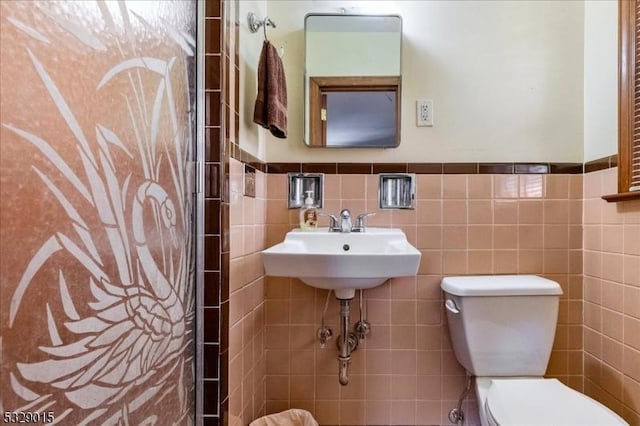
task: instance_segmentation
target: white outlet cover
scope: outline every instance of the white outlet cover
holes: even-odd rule
[[[433,106],[433,100],[429,99],[418,99],[416,102],[416,125],[419,127],[429,126],[433,126],[433,117],[434,113]]]

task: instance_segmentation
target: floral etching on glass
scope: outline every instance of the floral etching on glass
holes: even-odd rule
[[[53,411],[57,422],[112,424],[187,424],[193,422],[194,352],[194,293],[192,176],[194,111],[195,2],[2,2],[2,116],[0,120],[2,173],[2,398],[0,405],[3,411]]]

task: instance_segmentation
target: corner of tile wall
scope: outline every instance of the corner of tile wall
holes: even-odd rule
[[[266,246],[266,176],[262,171],[256,170],[255,197],[243,196],[243,163],[232,158],[230,162],[229,184],[230,188],[230,254],[229,277],[230,287],[229,306],[229,406],[230,424],[244,425],[266,413],[266,364],[265,341],[265,277],[260,253]]]
[[[586,394],[613,409],[631,424],[640,424],[640,374],[640,274],[640,200],[615,203],[608,203],[602,199],[602,195],[617,192],[617,168],[613,167],[584,174],[584,261],[584,320],[584,390]]]

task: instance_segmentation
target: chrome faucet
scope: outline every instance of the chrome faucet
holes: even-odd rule
[[[364,213],[359,215],[358,215],[356,219],[356,225],[352,228],[352,232],[365,232],[366,228],[365,224],[365,220],[367,217],[375,215],[377,213]]]
[[[347,209],[343,209],[340,213],[340,226],[341,232],[346,233],[350,233],[352,230],[352,224],[350,211]]]
[[[329,232],[341,232],[341,229],[338,223],[338,218],[333,214],[319,213],[319,216],[323,216],[328,217],[329,221]]]
[[[347,209],[342,209],[338,218],[332,214],[321,213],[320,216],[325,216],[329,218],[329,232],[339,232],[343,233],[358,232],[365,232],[366,229],[365,222],[366,217],[374,215],[376,213],[364,213],[357,216],[355,225],[353,225],[350,211]]]

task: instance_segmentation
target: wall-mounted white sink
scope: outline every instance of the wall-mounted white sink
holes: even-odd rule
[[[364,233],[350,233],[328,232],[328,228],[321,228],[313,232],[303,232],[298,229],[288,232],[283,242],[262,251],[266,274],[270,276],[284,276],[298,278],[308,285],[319,288],[335,290],[336,297],[340,299],[349,299],[354,297],[356,289],[364,289],[377,286],[394,277],[417,275],[421,253],[408,242],[403,230],[391,228],[368,228]]]

